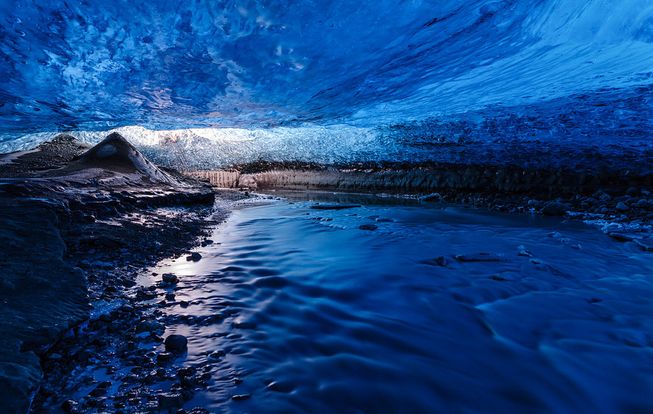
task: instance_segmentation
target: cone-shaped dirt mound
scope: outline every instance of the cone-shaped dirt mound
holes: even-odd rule
[[[142,175],[153,181],[170,183],[176,181],[170,175],[161,170],[148,160],[132,145],[123,137],[119,134],[114,132],[109,135],[102,141],[82,155],[79,159],[71,163],[67,168],[69,170],[80,170],[84,169],[97,168],[129,174],[134,173]]]

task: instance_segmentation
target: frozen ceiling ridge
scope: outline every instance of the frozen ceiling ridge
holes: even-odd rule
[[[281,2],[268,0],[234,1],[168,1],[147,2],[119,0],[110,2],[4,0],[0,5],[0,127],[3,134],[66,130],[102,130],[136,124],[152,129],[181,129],[197,127],[269,128],[282,126],[339,125],[374,127],[410,122],[502,106],[526,106],[579,94],[591,94],[604,89],[626,90],[653,83],[653,0],[621,0],[618,5],[606,0],[467,0],[395,2],[390,0]]]

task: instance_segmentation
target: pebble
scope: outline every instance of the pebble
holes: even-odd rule
[[[629,211],[630,209],[627,204],[624,203],[624,202],[620,202],[616,205],[616,209],[621,212]]]
[[[171,273],[164,273],[162,276],[162,281],[167,284],[174,284],[178,283],[179,279],[178,278],[175,274]]]
[[[167,337],[164,342],[166,351],[176,354],[182,354],[187,352],[187,344],[188,342],[186,336],[174,334]]]
[[[191,261],[196,262],[200,261],[202,257],[200,253],[194,252],[187,256],[186,259],[187,261]]]
[[[508,279],[502,276],[498,275],[493,275],[489,277],[491,278],[490,279],[500,282],[504,282],[509,280]]]
[[[224,351],[223,350],[219,350],[213,352],[208,355],[209,359],[218,360],[225,356],[226,355]]]
[[[519,251],[518,254],[519,256],[528,257],[533,257],[533,256],[532,252],[528,251],[523,245],[521,245],[518,247]]]
[[[456,255],[455,259],[460,262],[501,262],[507,260],[503,256],[491,253],[487,253],[481,252],[483,253],[464,255]]]
[[[443,199],[442,195],[438,193],[433,193],[419,197],[419,201],[426,202],[433,202],[442,201]]]
[[[364,225],[360,225],[359,228],[360,230],[373,231],[378,229],[378,226],[373,224],[362,224]]]
[[[181,407],[184,403],[184,397],[180,394],[174,393],[168,393],[164,394],[160,394],[157,396],[158,402],[158,408],[161,410],[168,410],[172,408],[177,408]]]
[[[72,400],[66,400],[63,404],[62,402],[61,408],[65,413],[72,414],[79,412],[79,405],[76,401]]]
[[[568,210],[568,206],[564,204],[559,202],[554,201],[546,203],[542,209],[542,214],[546,216],[564,216]]]
[[[631,236],[623,233],[614,232],[610,232],[609,234],[608,232],[608,236],[618,241],[625,242],[632,241],[635,239]]]

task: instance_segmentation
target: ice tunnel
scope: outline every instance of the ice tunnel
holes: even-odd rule
[[[653,414],[653,24],[653,0],[0,0],[0,414],[290,413]]]
[[[653,60],[653,1],[625,0],[618,3],[603,0],[463,1],[347,2],[205,1],[108,2],[4,0],[0,6],[0,144],[3,151],[22,149],[61,130],[92,139],[107,135],[92,133],[126,126],[131,140],[155,153],[172,141],[183,141],[184,157],[194,167],[218,167],[261,157],[322,162],[460,160],[514,158],[515,150],[505,151],[512,143],[528,155],[541,149],[602,152],[648,150],[647,134],[651,129],[651,91]],[[480,149],[460,155],[452,146]],[[204,147],[212,149],[216,156],[209,157]]]

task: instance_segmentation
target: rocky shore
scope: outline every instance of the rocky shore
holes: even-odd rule
[[[367,163],[327,166],[308,163],[281,163],[261,161],[224,170],[198,171],[187,173],[192,177],[207,181],[218,187],[244,188],[259,191],[272,191],[277,189],[364,192],[398,194],[415,197],[424,202],[440,202],[453,203],[503,212],[565,217],[569,219],[591,221],[605,225],[603,229],[620,239],[640,240],[642,248],[647,250],[651,247],[641,232],[648,233],[653,219],[653,175],[645,171],[625,171],[620,169],[578,170],[551,168],[531,169],[508,165],[503,166],[471,164],[437,164]]]
[[[137,312],[126,297],[138,271],[164,258],[191,252],[211,224],[224,218],[225,211],[213,210],[215,193],[211,187],[168,170],[162,170],[152,164],[118,134],[112,134],[92,149],[64,135],[31,151],[7,155],[0,157],[0,242],[3,247],[0,263],[2,269],[0,296],[3,306],[3,317],[0,323],[0,341],[3,351],[0,361],[0,405],[6,413],[25,413],[31,408],[36,412],[47,403],[53,403],[52,385],[69,376],[73,366],[93,357],[91,344],[85,341],[99,341],[97,336],[89,335],[97,324],[113,318],[117,312]],[[132,326],[139,316],[128,317],[116,318],[126,326]],[[64,405],[64,410],[75,412],[71,404]]]

